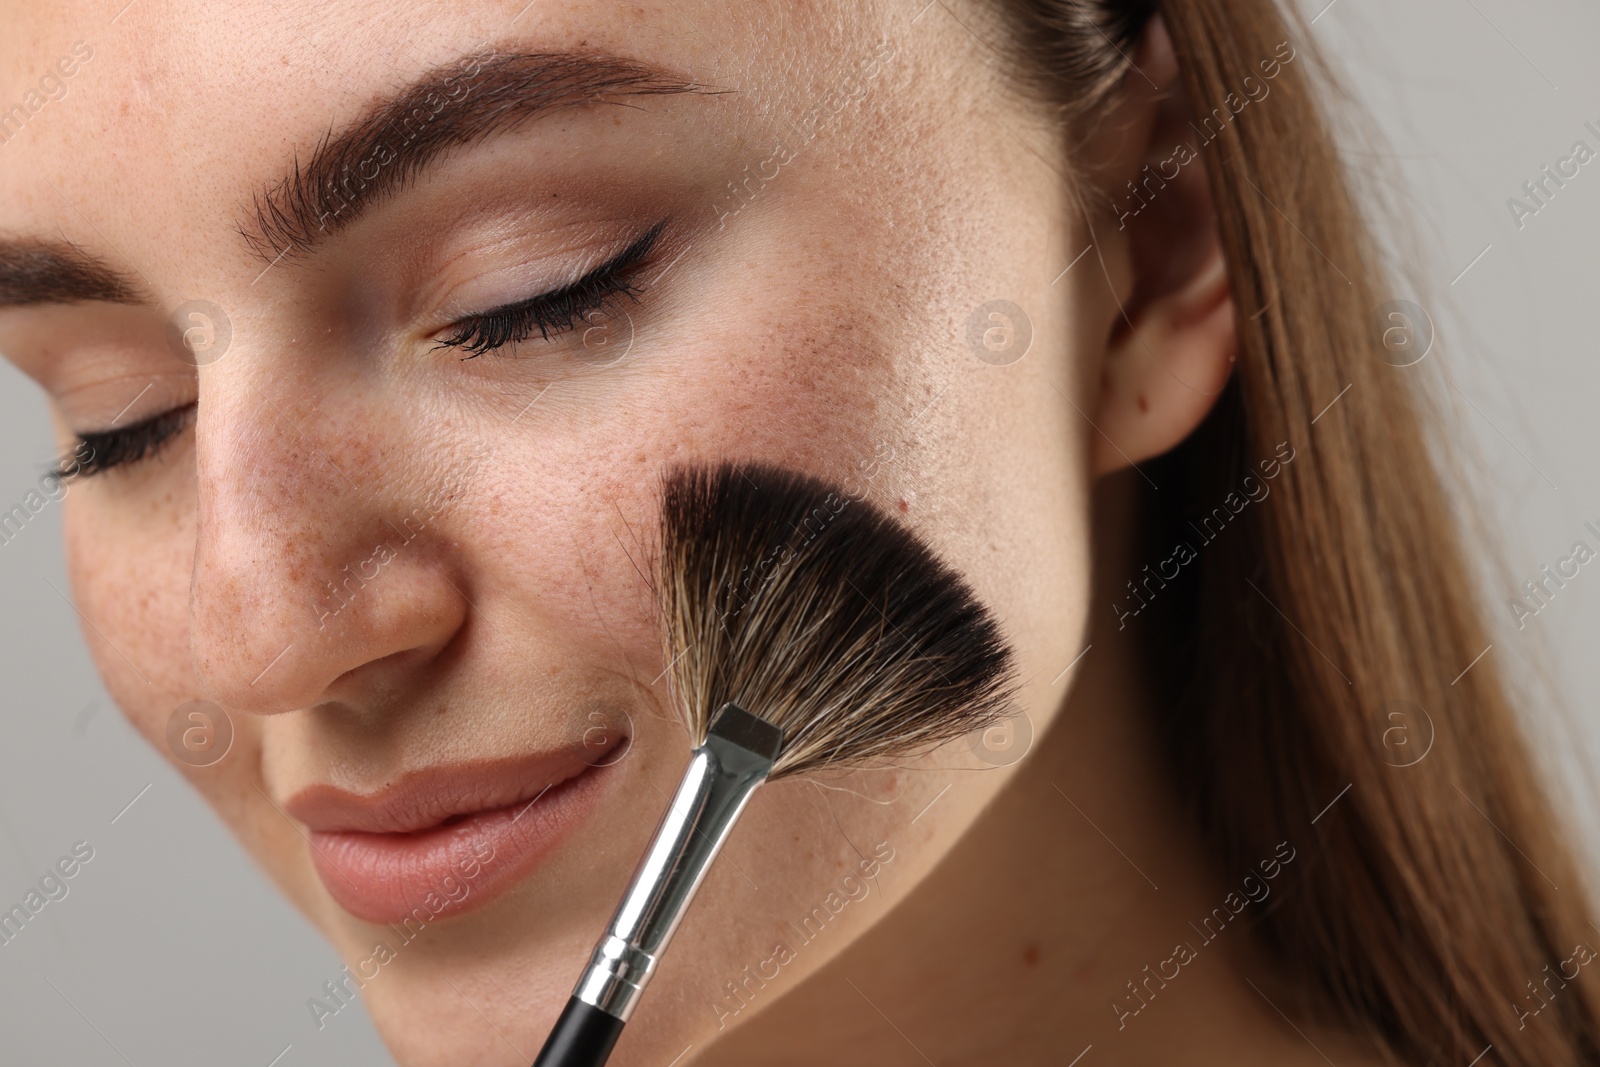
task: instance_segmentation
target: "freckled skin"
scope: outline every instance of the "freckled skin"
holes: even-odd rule
[[[1018,645],[1027,717],[1054,754],[1040,792],[1001,789],[1020,775],[958,743],[902,766],[771,785],[758,795],[706,883],[613,1063],[666,1064],[691,1044],[700,1063],[796,1062],[904,1062],[879,1010],[959,1058],[1007,1000],[1017,941],[993,930],[1023,911],[1082,954],[1142,883],[1048,791],[1054,774],[1091,810],[1132,812],[1110,827],[1137,855],[1165,855],[1176,908],[1203,879],[1169,819],[1130,715],[1088,719],[1079,746],[1053,740],[1064,688],[1051,682],[1084,646],[1090,593],[1088,425],[1060,397],[1091,411],[1116,297],[1085,271],[1050,285],[1083,239],[1058,176],[1001,128],[1044,130],[987,67],[986,51],[956,21],[885,4],[772,5],[761,17],[715,3],[567,3],[137,4],[110,27],[103,4],[72,0],[0,8],[0,105],[19,98],[76,39],[92,38],[97,54],[0,154],[0,234],[62,236],[111,261],[167,306],[201,296],[228,311],[234,339],[221,359],[193,372],[168,354],[160,310],[69,307],[0,312],[0,348],[47,389],[65,450],[73,435],[198,400],[196,424],[151,461],[73,487],[65,505],[69,567],[89,646],[119,707],[161,754],[172,709],[200,697],[228,708],[238,733],[230,755],[209,769],[175,764],[300,909],[353,962],[384,934],[331,899],[282,800],[317,782],[371,793],[410,768],[551,749],[581,739],[596,701],[630,708],[632,750],[604,774],[604,800],[576,838],[500,898],[435,925],[361,993],[386,1042],[405,1066],[504,1062],[504,1038],[532,1051],[561,1006],[688,757],[666,693],[646,567],[659,474],[668,462],[735,457],[782,463],[848,484],[911,524],[972,581]],[[585,47],[637,57],[733,92],[581,107],[450,157],[304,262],[262,263],[238,239],[242,205],[372,99],[487,40],[531,50]],[[586,366],[571,338],[466,360],[431,343],[450,294],[523,298],[579,273],[663,217],[682,258],[632,305],[633,350],[614,366]],[[873,887],[735,1017],[711,1007],[882,841],[895,850]],[[970,311],[1002,294],[1032,317],[1032,354],[1004,368],[976,359],[966,340]],[[716,224],[727,186],[787,137],[795,158],[723,227]],[[894,56],[804,143],[793,125],[854,72],[880,41]],[[1076,1013],[1100,1027],[1125,968],[1159,956],[1131,934]],[[1192,1029],[1261,1026],[1253,1012],[1200,999]],[[983,988],[949,988],[968,1016],[920,986],[952,958]],[[1027,865],[1046,852],[1089,883],[1058,892]],[[844,966],[876,992],[869,1008],[841,981]],[[1126,680],[1110,666],[1099,694],[1114,706]],[[940,866],[958,845],[992,852]],[[1028,968],[1057,954],[1030,942]]]

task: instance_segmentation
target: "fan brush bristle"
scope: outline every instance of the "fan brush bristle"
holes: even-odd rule
[[[710,717],[728,701],[781,728],[785,741],[770,778],[913,756],[993,723],[1010,711],[1015,693],[1014,658],[995,621],[962,578],[907,528],[863,500],[849,500],[840,490],[807,476],[763,465],[725,464],[674,468],[664,480],[659,581],[672,695],[696,745],[704,742]]]

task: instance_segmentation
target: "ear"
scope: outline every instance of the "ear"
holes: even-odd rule
[[[1186,438],[1205,419],[1231,374],[1237,343],[1234,307],[1202,154],[1217,147],[1197,147],[1171,41],[1159,16],[1152,19],[1136,58],[1140,70],[1129,75],[1153,82],[1159,91],[1148,104],[1154,115],[1131,127],[1145,137],[1142,149],[1114,182],[1112,221],[1097,222],[1096,241],[1119,241],[1132,275],[1131,289],[1108,334],[1097,402],[1091,458],[1095,474],[1108,473],[1165,453]]]

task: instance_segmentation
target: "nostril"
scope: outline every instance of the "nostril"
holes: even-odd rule
[[[424,646],[403,649],[357,665],[343,672],[328,685],[329,692],[336,692],[349,685],[358,683],[370,677],[394,677],[403,675],[414,667],[430,662],[437,657],[450,642],[450,637]]]

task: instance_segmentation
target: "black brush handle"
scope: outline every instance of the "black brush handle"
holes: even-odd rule
[[[602,1067],[607,1061],[624,1025],[623,1021],[600,1009],[584,1002],[574,996],[570,998],[535,1061],[532,1067]]]

